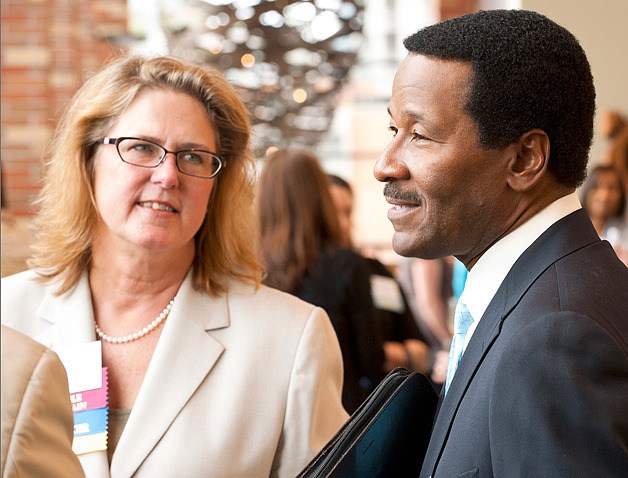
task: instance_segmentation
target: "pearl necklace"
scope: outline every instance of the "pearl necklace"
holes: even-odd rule
[[[94,322],[95,329],[98,336],[101,339],[109,343],[118,344],[125,344],[139,339],[147,335],[160,325],[169,315],[174,301],[174,297],[160,314],[150,323],[139,331],[122,337],[113,337],[106,334],[100,329],[96,322]]]

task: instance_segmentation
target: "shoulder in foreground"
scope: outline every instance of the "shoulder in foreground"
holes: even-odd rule
[[[1,325],[0,331],[1,335],[2,362],[4,367],[5,359],[8,359],[17,353],[24,357],[38,358],[40,356],[47,350],[47,347],[39,343],[17,330],[5,325]]]
[[[238,298],[248,299],[252,305],[262,304],[266,307],[275,307],[279,309],[291,309],[297,312],[309,314],[315,306],[293,295],[265,285],[261,285],[257,288],[252,284],[239,281],[230,281],[228,288],[228,292],[230,299]]]
[[[35,311],[50,289],[50,286],[42,282],[35,280],[40,276],[34,271],[28,270],[13,275],[2,278],[1,282],[0,293],[1,319],[3,324],[14,325],[19,316],[23,314],[30,317],[34,317]]]
[[[12,299],[19,295],[28,291],[29,294],[36,293],[37,289],[42,291],[48,287],[46,284],[37,280],[40,276],[35,270],[27,270],[2,278],[1,281],[1,287],[2,301],[6,299]]]

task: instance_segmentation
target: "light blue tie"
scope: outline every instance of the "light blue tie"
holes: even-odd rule
[[[454,334],[450,349],[445,387],[445,395],[446,395],[454,375],[462,357],[464,349],[465,337],[470,326],[474,320],[466,305],[460,299],[455,307],[454,322]]]

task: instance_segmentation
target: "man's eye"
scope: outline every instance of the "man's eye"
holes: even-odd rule
[[[390,130],[393,134],[393,137],[396,136],[396,135],[398,131],[396,127],[394,126],[389,126],[389,132]]]
[[[422,140],[427,140],[429,139],[425,136],[421,134],[416,131],[413,131],[412,135],[413,139]]]

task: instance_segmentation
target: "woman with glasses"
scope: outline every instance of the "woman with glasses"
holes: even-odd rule
[[[294,477],[348,418],[341,405],[342,363],[337,339],[326,312],[286,294],[261,285],[263,270],[255,256],[256,225],[251,207],[253,162],[249,147],[250,127],[246,108],[220,72],[170,58],[120,57],[87,81],[78,92],[63,117],[46,158],[44,180],[36,222],[38,239],[30,270],[2,280],[2,321],[56,349],[100,341],[103,366],[108,370],[108,448],[78,455],[88,476],[135,477]]]

